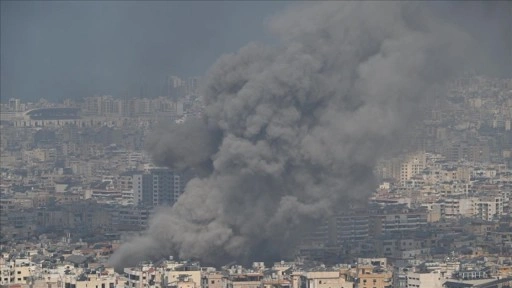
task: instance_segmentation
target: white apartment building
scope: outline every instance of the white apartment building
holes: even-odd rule
[[[463,217],[475,217],[483,220],[490,221],[503,215],[504,213],[505,199],[500,196],[480,198],[475,197],[465,198],[444,198],[442,203],[441,214],[441,218],[453,219]]]
[[[463,217],[472,217],[474,214],[474,204],[477,199],[475,198],[460,198],[462,199],[454,198],[444,198],[442,205],[442,217],[444,218],[453,219]]]
[[[502,197],[487,197],[489,198],[479,199],[474,203],[474,216],[478,217],[478,218],[483,220],[490,221],[503,215],[503,210],[504,202]]]

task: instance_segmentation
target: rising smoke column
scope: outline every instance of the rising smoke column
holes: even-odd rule
[[[111,263],[118,267],[135,265],[138,261],[174,255],[184,258],[197,258],[207,262],[221,264],[233,259],[244,261],[284,256],[291,252],[299,236],[313,223],[347,207],[350,203],[365,201],[374,188],[372,169],[377,159],[398,142],[399,137],[416,118],[419,107],[443,81],[461,69],[472,44],[467,34],[437,18],[424,3],[382,2],[347,2],[305,3],[273,18],[268,27],[281,38],[280,44],[271,47],[259,44],[249,44],[236,53],[221,57],[209,71],[204,91],[206,107],[204,119],[180,127],[174,126],[158,131],[149,141],[149,149],[157,163],[177,169],[203,167],[204,176],[190,181],[185,192],[173,208],[161,211],[153,219],[145,235],[123,245],[111,258]]]

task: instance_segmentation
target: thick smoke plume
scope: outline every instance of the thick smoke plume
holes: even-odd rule
[[[171,127],[160,131],[150,141],[149,148],[158,163],[178,169],[197,168],[207,172],[190,181],[175,207],[156,214],[146,234],[124,245],[112,256],[111,263],[118,267],[134,265],[139,261],[173,255],[183,258],[197,258],[207,262],[221,264],[231,260],[244,261],[289,255],[300,236],[313,223],[368,197],[374,187],[372,169],[377,159],[397,143],[397,139],[417,117],[417,112],[424,101],[436,93],[442,82],[463,69],[467,59],[475,55],[470,35],[440,18],[425,3],[383,2],[350,2],[304,3],[271,20],[267,26],[283,40],[277,46],[250,44],[234,54],[222,56],[209,72],[204,90],[206,110],[204,119],[181,127]]]

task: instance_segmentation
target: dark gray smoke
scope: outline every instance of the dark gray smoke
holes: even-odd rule
[[[179,125],[172,125],[159,128],[158,132],[151,135],[147,141],[147,150],[151,152],[154,156],[154,160],[157,164],[164,165],[172,165],[172,167],[180,171],[193,169],[195,174],[208,175],[213,170],[211,157],[217,150],[221,140],[221,134],[219,130],[212,125],[205,125],[203,121],[198,119],[191,119]],[[173,147],[171,151],[168,147]]]
[[[471,37],[457,26],[440,19],[425,3],[373,2],[346,2],[305,3],[273,18],[268,27],[283,40],[274,48],[252,43],[234,54],[221,57],[209,72],[204,90],[206,114],[202,122],[193,123],[184,129],[172,127],[157,133],[167,135],[154,138],[149,146],[155,159],[174,168],[211,163],[212,170],[206,177],[193,179],[188,185],[184,194],[173,208],[157,214],[145,235],[122,246],[110,260],[116,266],[133,265],[143,259],[174,255],[184,258],[198,258],[207,262],[262,259],[289,255],[301,233],[317,221],[360,201],[364,202],[374,188],[372,169],[378,157],[397,144],[398,137],[418,119],[417,113],[423,102],[438,91],[444,81],[466,68],[465,64],[476,55]]]

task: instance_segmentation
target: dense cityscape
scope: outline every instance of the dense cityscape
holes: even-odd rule
[[[512,288],[512,1],[28,1],[0,0],[0,288]]]
[[[1,204],[0,225],[1,232],[0,285],[7,287],[129,287],[228,288],[285,287],[296,288],[399,287],[509,287],[512,281],[512,79],[497,79],[469,73],[451,83],[447,97],[423,113],[427,116],[415,130],[401,154],[380,160],[374,172],[380,182],[367,204],[340,211],[302,239],[293,259],[272,263],[219,263],[205,267],[193,259],[163,259],[116,271],[108,263],[109,257],[121,243],[146,229],[154,211],[163,206],[173,206],[183,192],[188,181],[192,176],[154,165],[145,150],[144,142],[151,130],[159,125],[173,122],[180,125],[190,119],[202,117],[204,107],[197,77],[186,79],[169,76],[168,95],[156,98],[119,98],[104,95],[53,103],[42,99],[35,104],[11,98],[1,104]]]

